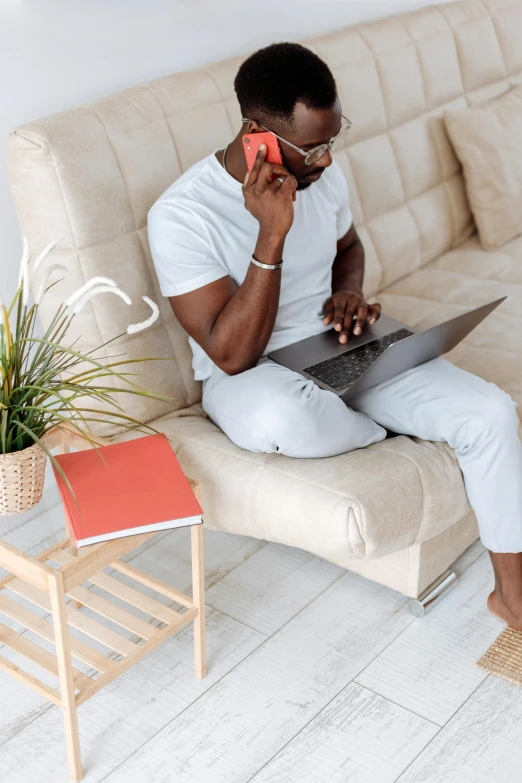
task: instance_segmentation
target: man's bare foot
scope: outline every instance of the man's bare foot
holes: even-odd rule
[[[522,618],[515,617],[505,604],[496,589],[489,596],[487,602],[488,609],[503,620],[510,626],[518,630],[522,630]]]
[[[498,616],[514,628],[522,631],[522,553],[490,553],[495,576],[495,589],[490,595],[487,602],[489,610]]]

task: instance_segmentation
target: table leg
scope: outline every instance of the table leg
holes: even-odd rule
[[[204,551],[203,524],[191,526],[192,583],[193,587],[193,601],[199,612],[194,620],[194,641],[195,673],[197,678],[201,679],[206,676],[206,649],[205,626],[205,599],[204,576]]]
[[[49,577],[49,588],[54,630],[57,661],[60,685],[60,691],[64,721],[68,761],[70,777],[73,783],[79,783],[83,776],[80,751],[76,708],[75,691],[72,675],[72,667],[64,588],[62,575],[58,572]]]
[[[68,548],[69,552],[75,557],[79,556],[78,555],[78,551],[75,545],[71,542],[70,546]],[[71,599],[71,604],[74,609],[80,609],[83,605],[81,602],[75,599]],[[66,534],[69,535],[67,527],[67,522],[65,526],[66,528]]]
[[[62,434],[62,442],[61,449],[62,453],[70,453],[70,446],[65,441],[65,439]],[[72,556],[77,557],[78,555],[78,551],[76,547],[71,540],[70,547],[69,545],[68,550]],[[82,607],[82,603],[76,600],[72,599],[71,602],[72,607],[76,609],[80,609]],[[65,531],[65,535],[70,541],[71,534],[66,519],[64,526]]]

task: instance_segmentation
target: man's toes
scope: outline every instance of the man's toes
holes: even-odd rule
[[[518,601],[514,612],[505,602],[495,589],[489,596],[487,600],[488,609],[503,620],[510,626],[518,630],[522,630],[522,606],[520,606]]]

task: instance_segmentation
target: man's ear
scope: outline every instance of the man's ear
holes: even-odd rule
[[[247,129],[243,132],[246,133],[253,134],[255,133],[264,132],[264,130],[256,121],[250,120],[247,125]]]

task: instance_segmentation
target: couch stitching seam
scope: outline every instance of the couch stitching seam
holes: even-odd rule
[[[446,204],[449,209],[450,220],[452,228],[451,246],[453,246],[456,236],[456,224],[451,205],[448,187],[446,182],[448,178],[444,176],[444,173],[438,145],[435,138],[432,133],[429,121],[431,117],[428,113],[430,108],[428,104],[426,86],[426,76],[416,41],[400,20],[397,20],[414,45],[422,81],[423,89],[424,106],[425,110],[424,114],[427,122],[427,126],[436,154],[440,180],[439,184],[443,184],[446,197]]]
[[[170,137],[180,172],[182,172],[182,168],[181,161],[173,134],[168,121],[167,116],[159,99],[149,84],[142,85],[156,102],[162,115]],[[169,334],[168,339],[171,345],[173,354],[180,368],[180,376],[185,392],[185,400],[191,399],[190,398],[189,388],[185,380],[185,374],[181,370],[181,364],[178,362],[175,347]],[[145,226],[147,237],[148,242],[148,227]],[[137,226],[135,231],[138,232]]]
[[[388,139],[389,144],[393,155],[403,194],[403,203],[399,206],[405,206],[414,224],[417,236],[417,257],[419,261],[419,266],[421,266],[421,245],[420,238],[421,236],[418,225],[410,205],[407,195],[404,178],[399,163],[391,131],[390,124],[386,102],[384,96],[384,92],[381,72],[378,60],[374,53],[374,61],[379,82],[382,100],[384,108],[387,128],[385,135]],[[361,35],[366,44],[371,48],[365,39],[363,35]],[[426,107],[425,94],[424,96],[424,103]]]
[[[124,177],[121,165],[111,140],[106,126],[97,110],[92,105],[89,107],[97,118],[104,132],[108,144],[118,169],[127,198],[128,205],[134,225],[134,230],[129,232],[130,234],[135,233],[144,259],[145,260],[144,250],[138,232],[136,217],[133,208],[129,190],[125,177]],[[122,392],[114,392],[123,408],[125,408],[124,401],[122,405]],[[148,273],[148,264],[145,264]]]
[[[180,158],[174,137],[168,121],[169,117],[164,110],[162,105],[159,99],[152,88],[150,83],[147,84],[143,85],[146,90],[152,95],[156,102],[161,112],[166,126],[170,136],[180,171],[182,172],[181,158]]]
[[[227,100],[223,94],[212,73],[206,69],[203,69],[203,71],[210,79],[214,85],[219,95],[220,95],[221,101],[217,103],[222,105],[225,111],[229,125],[230,131],[233,135],[234,130],[227,106]]]
[[[503,65],[504,67],[505,75],[507,78],[510,74],[507,68],[506,62],[504,54],[499,38],[497,26],[495,22],[496,16],[489,10],[489,15],[495,35],[495,36],[501,56]]]
[[[67,215],[72,238],[84,282],[86,281],[86,277],[82,262],[80,253],[77,244],[74,230],[64,190],[58,171],[58,169],[52,149],[49,146],[49,153],[52,161],[57,181],[59,186],[63,201],[64,208]],[[93,312],[95,322],[98,328],[98,333],[99,337],[103,342],[103,338],[98,318],[91,299],[89,305]],[[106,359],[108,357],[106,347],[104,351]]]
[[[128,233],[138,232],[138,229],[130,195],[129,189],[126,182],[121,165],[105,125],[101,117],[95,109],[91,107],[91,110],[97,118],[103,128],[107,142],[111,151],[118,169],[125,191],[127,198],[129,209],[133,219],[134,229],[131,229]]]
[[[433,267],[427,265],[416,271],[416,273],[421,273],[425,271],[429,271],[436,270],[449,275],[459,275],[467,280],[483,282],[505,283],[506,281],[494,278],[488,278],[474,277],[453,269],[447,269],[443,267]],[[396,281],[383,289],[378,294],[384,293],[384,294],[405,296],[409,297],[418,298],[423,300],[436,302],[440,304],[440,299],[431,299],[425,296],[419,296],[416,294],[409,294],[405,292],[398,292],[390,291],[389,288],[396,285],[400,281]],[[522,283],[518,283],[510,282],[509,285],[522,288]],[[407,279],[411,275],[407,275],[401,279]]]
[[[344,148],[338,152],[342,152],[346,157],[351,172],[360,208],[361,214],[361,224],[365,225],[364,209],[360,193],[360,190],[358,182],[358,176],[353,166],[349,153],[349,147]]]

